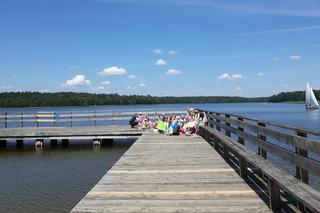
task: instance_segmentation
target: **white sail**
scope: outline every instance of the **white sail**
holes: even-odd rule
[[[312,89],[311,87],[310,90],[310,105],[313,106],[319,106],[318,102]]]
[[[309,83],[309,81],[306,86],[305,97],[305,101],[306,105],[310,105],[311,103],[310,104],[311,100],[310,102],[311,95],[310,91],[311,89]]]
[[[306,86],[305,99],[306,105],[306,109],[320,109],[319,104],[311,87],[310,86],[308,82]]]

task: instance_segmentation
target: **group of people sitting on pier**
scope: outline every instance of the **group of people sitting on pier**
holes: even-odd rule
[[[153,128],[153,131],[168,135],[187,135],[191,136],[198,137],[199,131],[199,126],[207,126],[207,118],[205,113],[192,108],[188,108],[187,113],[183,115],[173,115],[167,116],[164,114],[161,115],[155,114],[155,120],[156,121],[152,122],[149,115],[139,114],[135,114],[132,118],[129,123],[132,128],[146,129],[147,128]]]

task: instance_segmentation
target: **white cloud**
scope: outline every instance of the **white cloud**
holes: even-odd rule
[[[87,80],[85,76],[83,75],[76,75],[75,77],[71,79],[66,81],[65,86],[72,87],[83,86],[87,86],[91,84],[90,80]]]
[[[126,88],[127,90],[131,89],[131,86],[127,86]]]
[[[288,0],[274,1],[268,1],[272,4],[267,4],[263,1],[223,1],[201,0],[203,1],[195,0],[174,0],[176,1],[168,0],[155,1],[153,0],[95,0],[101,2],[126,3],[138,4],[153,5],[175,6],[178,7],[184,6],[195,7],[216,8],[220,10],[224,10],[228,12],[244,14],[260,14],[281,15],[285,16],[308,17],[320,17],[320,12],[319,8],[320,4],[318,0],[293,1]]]
[[[239,80],[243,79],[243,76],[240,74],[232,74],[232,75],[228,73],[225,73],[218,77],[219,80]]]
[[[166,75],[178,75],[182,74],[182,71],[180,70],[173,69],[169,69],[166,73]]]
[[[111,83],[110,81],[102,81],[104,82],[100,82],[100,84],[94,89],[97,90],[106,90],[109,85],[110,87]]]
[[[112,83],[109,81],[104,81],[100,83],[100,85],[104,86],[108,86]]]
[[[154,49],[153,52],[155,54],[162,54],[163,52],[163,50],[158,48],[156,49]]]
[[[238,86],[238,87],[235,88],[236,91],[242,91],[242,88]]]
[[[166,61],[162,59],[158,59],[156,62],[157,67],[158,66],[162,66],[167,64],[167,62]]]
[[[98,86],[94,89],[99,90],[105,90],[106,89],[105,86],[101,85],[99,86]]]
[[[265,74],[263,72],[259,72],[258,75],[258,77],[263,77]]]
[[[240,33],[237,35],[245,35],[258,34],[275,33],[284,33],[297,32],[311,30],[318,30],[320,27],[319,25],[316,25],[312,26],[305,26],[293,28],[286,28],[274,29],[268,30],[256,31]]]
[[[133,79],[137,77],[134,75],[130,75],[129,74],[128,79]]]
[[[125,75],[127,74],[127,70],[124,68],[115,66],[111,66],[113,67],[106,68],[102,71],[97,74],[101,76],[110,75]]]
[[[144,82],[140,82],[139,87],[146,87],[146,84]]]
[[[171,50],[167,52],[169,53],[167,54],[172,55],[176,55],[178,52],[175,50]]]
[[[288,59],[295,61],[301,60],[303,58],[299,55],[292,55],[288,57],[290,58]]]

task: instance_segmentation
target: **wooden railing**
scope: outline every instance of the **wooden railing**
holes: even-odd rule
[[[204,111],[208,118],[209,127],[205,127],[201,128],[201,135],[216,148],[221,151],[224,158],[229,160],[231,153],[238,162],[239,172],[241,177],[246,177],[248,172],[248,165],[254,168],[250,171],[258,171],[266,182],[266,186],[269,191],[270,207],[276,211],[280,209],[281,205],[281,200],[280,196],[281,192],[288,193],[297,200],[297,208],[302,211],[312,211],[316,212],[320,211],[320,192],[309,185],[310,175],[312,175],[316,180],[320,181],[320,131],[289,126],[274,122],[249,118],[245,116],[218,112]],[[282,168],[278,167],[275,163],[279,165],[284,162],[294,167],[296,171],[294,176],[290,174]],[[270,154],[283,160],[271,163],[268,159]],[[252,145],[250,150],[247,143],[248,142],[257,147],[257,152],[252,151]]]
[[[0,121],[1,127],[5,128],[14,127],[25,127],[31,125],[35,127],[41,127],[41,124],[48,124],[54,127],[64,124],[63,126],[69,126],[71,127],[79,124],[86,125],[95,126],[100,124],[100,126],[102,122],[108,122],[107,125],[116,125],[123,120],[123,122],[128,121],[131,119],[134,113],[138,113],[145,114],[149,115],[150,119],[154,119],[157,114],[161,115],[162,114],[170,115],[175,114],[180,114],[185,112],[183,111],[162,111],[156,112],[152,111],[118,112],[106,112],[102,111],[84,112],[78,111],[80,112],[64,112],[60,113],[52,112],[38,112],[34,114],[28,114],[24,113],[16,114],[11,114],[5,113],[0,116]]]

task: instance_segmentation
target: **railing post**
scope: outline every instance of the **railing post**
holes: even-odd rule
[[[212,120],[209,118],[213,118],[211,116],[214,114],[211,112],[204,112],[207,118],[208,126],[212,128],[214,127],[212,126],[214,126],[212,122],[209,122]]]
[[[38,116],[37,112],[35,117],[36,119],[36,127],[39,127]]]
[[[276,183],[271,179],[268,180],[269,199],[269,205],[272,211],[276,211],[275,212],[279,210],[281,206],[280,191],[279,185]]]
[[[70,116],[70,127],[74,126],[73,125],[72,118],[73,120],[72,113],[71,111]]]
[[[217,138],[213,137],[214,149],[217,150],[218,150],[219,144],[219,140]]]
[[[7,117],[8,113],[4,113],[4,125],[6,129],[8,125],[7,124]]]
[[[239,156],[239,171],[240,177],[245,178],[247,175],[247,162],[243,157]]]
[[[211,136],[209,132],[209,131],[206,131],[205,137],[207,142],[211,143],[210,138],[211,140]]]
[[[259,145],[258,148],[258,155],[259,155],[264,158],[267,159],[267,154],[266,150],[262,149]],[[268,140],[267,139],[266,136],[262,135],[259,133],[257,135],[258,138],[264,141]],[[265,124],[261,122],[256,123],[259,125],[257,126],[266,127],[266,124]]]
[[[222,131],[221,130],[220,126],[218,126],[220,122],[221,121],[217,118],[216,117],[216,121],[218,124],[216,127],[217,132],[218,131]],[[215,113],[216,116],[220,116],[220,114],[219,113]]]
[[[307,184],[309,183],[309,178],[308,171],[307,171],[304,169],[297,166],[296,169],[296,177],[303,182]],[[295,150],[296,154],[300,155],[304,157],[308,158],[308,152],[305,150],[298,147],[295,147]],[[297,132],[296,134],[301,137],[307,137],[307,134],[302,132]]]
[[[20,127],[23,128],[24,126],[24,120],[23,113],[20,113]]]
[[[231,137],[231,132],[227,130],[225,130],[225,134],[229,137]],[[228,119],[230,119],[230,115],[229,114],[225,114],[225,118]],[[230,127],[231,126],[229,122],[226,121],[225,124],[226,126]]]
[[[56,124],[56,113],[54,111],[53,116],[53,125],[55,128]]]
[[[242,137],[238,136],[238,142],[243,145],[245,144],[245,141]],[[244,131],[244,128],[240,127],[239,123],[238,126],[238,130],[242,132]],[[243,122],[245,120],[241,117],[239,117],[237,118],[239,122]]]
[[[94,112],[94,126],[96,126],[96,112]]]

